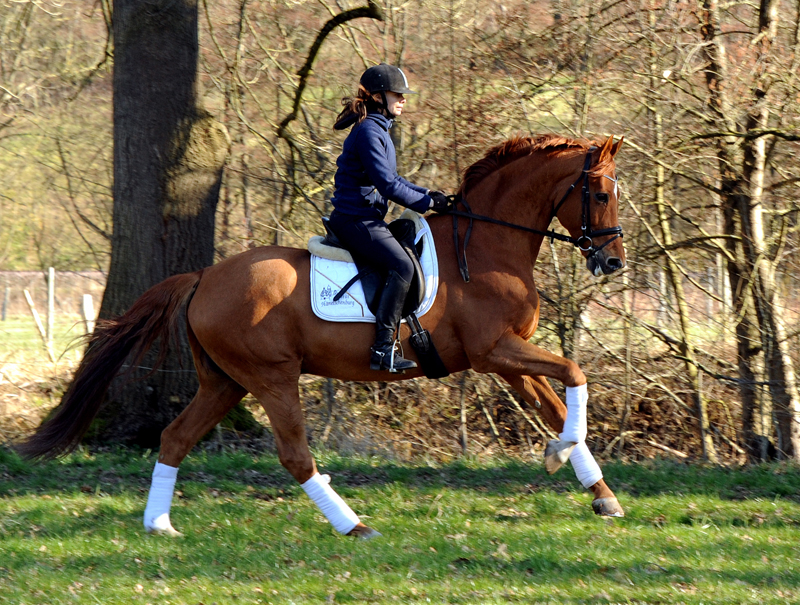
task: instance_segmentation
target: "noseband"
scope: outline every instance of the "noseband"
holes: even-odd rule
[[[567,242],[573,244],[590,258],[613,241],[623,236],[622,227],[618,226],[596,230],[591,228],[589,175],[592,159],[592,152],[597,148],[591,148],[587,153],[582,171],[577,180],[571,184],[561,199],[555,206],[550,218],[550,222],[556,216],[558,211],[576,187],[582,180],[582,216],[581,235],[577,237],[562,234],[551,230],[543,231],[473,213],[465,198],[460,193],[450,197],[453,202],[453,208],[447,213],[453,216],[453,224],[455,248],[460,272],[465,282],[469,282],[470,279],[466,256],[466,248],[470,238],[474,220],[479,220],[549,237],[551,241],[556,240]],[[458,217],[463,217],[469,219],[468,225],[464,240],[463,246],[459,252]],[[593,238],[608,235],[615,235],[599,246],[595,246]],[[617,191],[617,179],[603,175],[615,183],[615,191]],[[456,209],[459,203],[465,207],[466,211]]]

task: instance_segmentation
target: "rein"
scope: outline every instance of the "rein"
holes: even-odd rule
[[[570,243],[578,247],[581,252],[586,252],[589,259],[614,240],[623,236],[621,225],[593,231],[591,227],[590,204],[589,171],[591,167],[591,155],[595,148],[591,148],[587,154],[583,169],[576,181],[572,183],[556,206],[551,214],[550,221],[556,216],[558,211],[578,184],[583,180],[582,189],[582,234],[577,238],[550,230],[544,231],[482,215],[474,214],[464,197],[460,193],[449,197],[453,203],[453,208],[446,213],[453,216],[453,228],[455,249],[460,272],[465,282],[469,282],[470,278],[466,255],[466,249],[470,239],[474,220],[486,222],[548,237],[552,240],[557,240]],[[458,217],[463,217],[469,220],[462,247],[459,251]],[[599,246],[595,247],[593,238],[607,235],[615,235]],[[460,203],[465,207],[466,211],[461,211],[455,207]],[[616,183],[616,179],[608,178]]]

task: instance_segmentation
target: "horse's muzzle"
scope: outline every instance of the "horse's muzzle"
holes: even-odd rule
[[[624,259],[610,253],[606,250],[601,250],[587,258],[587,268],[595,277],[599,277],[604,274],[611,274],[618,270],[624,268],[626,264]]]

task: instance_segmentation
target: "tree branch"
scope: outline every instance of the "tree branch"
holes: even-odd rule
[[[753,129],[746,132],[717,132],[698,134],[690,137],[690,140],[696,140],[728,137],[741,138],[747,140],[754,140],[766,136],[774,136],[789,141],[800,141],[800,134],[793,134],[784,130],[772,129]]]
[[[310,50],[305,63],[297,74],[300,78],[294,97],[292,112],[283,119],[277,130],[277,136],[286,140],[292,146],[292,142],[286,134],[286,129],[290,122],[296,119],[309,74],[310,75],[313,63],[325,38],[338,26],[356,18],[368,17],[380,21],[384,20],[383,10],[372,0],[368,0],[368,6],[347,10],[337,15],[328,21],[319,32]]]

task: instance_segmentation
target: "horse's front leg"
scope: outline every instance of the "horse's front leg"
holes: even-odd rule
[[[624,512],[613,492],[604,481],[601,470],[585,443],[582,442],[572,450],[569,457],[578,478],[582,485],[594,494],[592,505],[594,511],[597,515],[619,517],[624,516]],[[558,433],[562,432],[567,413],[566,407],[544,377],[536,376],[501,375],[523,398],[530,405],[537,409],[552,429]]]
[[[548,472],[554,472],[569,459],[583,485],[596,495],[592,506],[599,515],[623,516],[623,512],[614,495],[602,479],[602,473],[585,443],[587,431],[587,389],[585,376],[576,363],[547,351],[512,333],[507,333],[498,340],[492,348],[470,357],[473,369],[480,372],[492,372],[500,375],[506,380],[533,406],[537,400],[543,403],[543,415],[553,429],[559,432],[559,440],[554,440],[549,443],[545,453],[545,464]],[[566,387],[566,407],[561,401],[543,376],[559,379]]]
[[[563,357],[558,356],[530,343],[513,333],[506,333],[500,338],[486,351],[482,351],[477,355],[469,355],[474,369],[480,372],[492,372],[500,375],[521,376],[548,376],[559,380],[566,386],[566,417],[558,419],[559,431],[559,440],[554,440],[548,443],[545,455],[545,462],[548,472],[553,473],[565,463],[574,448],[580,443],[584,442],[587,434],[587,407],[588,394],[585,376],[576,363]]]

